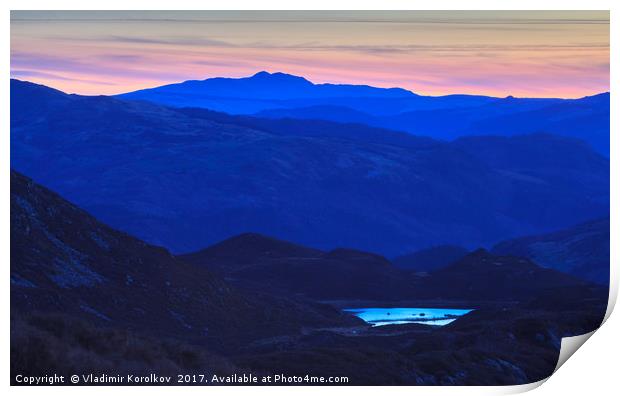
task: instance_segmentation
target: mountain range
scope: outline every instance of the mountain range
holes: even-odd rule
[[[347,325],[351,320],[333,309],[281,299],[277,300],[241,293],[203,267],[196,267],[174,257],[165,249],[151,245],[107,226],[59,196],[16,172],[11,172],[11,305],[16,314],[31,312],[61,313],[104,325],[112,325],[158,336],[181,336],[187,341],[206,343],[214,339],[221,340],[224,336],[242,339],[300,331],[303,326]],[[287,318],[279,322],[278,317]]]
[[[340,248],[327,252],[298,245],[257,234],[241,234],[194,253],[179,256],[179,259],[214,272],[233,284],[246,289],[288,295],[296,295],[318,300],[357,299],[386,300],[410,297],[415,289],[412,275],[399,271],[385,258],[377,254],[345,248]]]
[[[551,269],[543,269],[524,258],[495,255],[480,249],[449,266],[411,283],[400,271],[400,284],[419,298],[434,299],[436,304],[446,304],[446,299],[457,298],[457,303],[477,310],[444,327],[415,324],[374,328],[315,299],[327,296],[353,296],[345,292],[371,290],[375,287],[391,288],[394,298],[407,297],[406,290],[377,282],[397,272],[386,259],[375,254],[345,248],[326,252],[255,234],[241,234],[191,255],[175,257],[167,251],[109,227],[55,193],[16,172],[11,172],[11,375],[41,375],[52,370],[60,375],[116,373],[120,375],[156,374],[175,376],[179,374],[228,375],[241,372],[290,375],[347,376],[351,385],[372,384],[426,385],[453,384],[520,384],[539,380],[551,374],[557,361],[561,337],[592,331],[600,324],[606,301],[606,290]],[[327,281],[333,272],[336,280],[342,271],[350,271],[337,288]],[[251,285],[243,281],[246,274],[258,277],[262,280]],[[279,272],[289,265],[296,271]]]
[[[528,258],[541,267],[554,269],[588,281],[604,285],[609,284],[610,259],[610,226],[609,217],[590,221],[545,234],[527,236],[503,241],[495,245],[490,251],[493,255],[520,257]],[[395,266],[402,269],[425,273],[432,272],[446,267],[459,261],[471,252],[461,246],[440,245],[396,257],[392,261]]]
[[[509,136],[543,132],[582,139],[604,156],[609,156],[610,126],[609,122],[610,104],[609,93],[603,93],[578,99],[496,97],[469,95],[423,96],[401,88],[379,88],[362,85],[328,84],[315,84],[302,77],[281,73],[270,73],[263,71],[250,77],[238,78],[212,78],[200,81],[194,80],[126,93],[116,96],[123,99],[148,101],[174,107],[198,107],[235,114],[254,114],[260,117],[275,118],[316,119],[363,124],[402,131],[449,141],[462,136],[481,135],[494,135]]]
[[[357,85],[316,84],[295,75],[261,72],[248,78],[190,81],[111,97],[71,95],[42,85],[11,79],[11,376],[94,374],[223,375],[250,373],[258,375],[347,376],[350,385],[479,385],[522,384],[547,378],[556,366],[562,338],[593,331],[602,321],[607,305],[609,269],[609,93],[573,100],[452,95],[432,98],[398,88],[387,89]],[[445,326],[415,323],[374,327],[342,309],[367,307],[460,308],[473,310]]]
[[[454,300],[475,302],[512,301],[527,301],[541,292],[566,287],[586,286],[588,282],[552,269],[542,268],[530,260],[516,256],[499,256],[482,249],[463,255],[449,265],[426,274],[418,274],[414,271],[397,267],[384,257],[373,253],[343,248],[326,252],[255,234],[241,234],[194,253],[178,256],[180,260],[212,271],[241,289],[287,296],[295,296],[318,300],[353,300],[390,301],[424,299]]]
[[[470,136],[447,142],[360,124],[344,124],[323,120],[277,120],[220,113],[205,109],[165,107],[160,104],[102,96],[90,97],[66,94],[41,85],[11,80],[11,166],[65,196],[107,224],[177,253],[194,251],[243,232],[255,232],[325,250],[343,247],[375,252],[391,257],[439,244],[453,244],[473,249],[518,236],[538,234],[609,214],[609,160],[578,139],[547,134],[534,134],[511,136]],[[332,86],[321,89],[332,97],[339,89],[383,96],[382,100],[407,100],[418,97],[405,91]]]
[[[559,270],[595,282],[605,285],[609,284],[610,258],[610,222],[608,217],[591,221],[543,235],[524,237],[502,242],[493,247],[492,252],[498,254],[506,254],[529,258],[542,266]]]
[[[479,249],[425,276],[395,267],[388,259],[373,253],[344,248],[327,252],[256,234],[244,234],[233,237],[194,253],[175,257],[164,249],[149,245],[129,235],[117,231],[101,223],[89,214],[17,172],[11,172],[11,274],[12,306],[23,311],[56,311],[106,322],[122,323],[126,327],[185,333],[187,337],[229,336],[232,332],[249,332],[249,327],[267,320],[263,315],[273,315],[279,308],[294,316],[299,307],[286,298],[302,297],[307,300],[402,300],[410,298],[455,299],[463,301],[527,301],[541,292],[562,287],[587,286],[587,282],[551,269],[544,269],[527,259],[516,256],[499,256]],[[313,316],[312,306],[305,306],[304,323],[339,323],[339,314],[326,310]],[[280,331],[294,331],[297,322],[293,320],[286,326],[279,324]],[[274,300],[261,299],[261,295],[281,296],[274,309]]]

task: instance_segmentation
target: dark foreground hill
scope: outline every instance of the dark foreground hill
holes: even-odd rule
[[[522,307],[477,310],[444,327],[396,325],[374,328],[354,337],[326,332],[300,337],[267,350],[239,356],[234,359],[237,364],[267,371],[283,368],[290,375],[321,375],[326,372],[349,375],[351,385],[509,385],[536,382],[551,375],[556,367],[562,337],[583,334],[599,327],[604,312],[605,302],[598,297],[586,304],[573,302],[572,308],[557,309]]]
[[[242,232],[256,232],[328,251],[341,246],[375,252],[391,257],[441,243],[476,248],[520,235],[536,234],[609,214],[609,161],[578,140],[548,135],[533,135],[508,138],[480,137],[447,143],[371,127],[322,122],[264,120],[231,116],[199,109],[177,109],[101,96],[93,97],[69,95],[41,86],[15,80],[11,81],[11,165],[15,169],[48,186],[112,226],[178,253],[193,251]],[[489,155],[500,151],[503,157]]]
[[[67,314],[103,324],[138,330],[167,336],[174,335],[203,342],[228,336],[257,338],[261,336],[298,331],[304,326],[346,325],[350,320],[334,310],[310,305],[305,306],[285,300],[261,299],[255,296],[249,297],[236,291],[218,277],[203,268],[193,266],[176,259],[165,249],[147,244],[126,234],[113,230],[55,194],[19,174],[11,172],[11,305],[13,313],[42,312]],[[283,321],[279,321],[280,314],[288,318]]]
[[[493,247],[492,252],[499,254],[504,254],[527,257],[543,267],[551,268],[604,285],[609,285],[610,257],[610,226],[609,217],[598,220],[587,222],[562,230],[542,235],[519,238],[502,242]]]
[[[315,300],[357,300],[400,301],[413,299],[458,301],[476,304],[503,301],[528,301],[538,295],[568,287],[590,286],[587,282],[555,270],[542,268],[528,259],[514,256],[498,256],[481,249],[468,254],[462,254],[450,264],[426,274],[418,274],[416,270],[396,267],[384,257],[371,253],[341,248],[326,252],[309,248],[257,234],[242,234],[195,253],[179,256],[179,259],[214,272],[240,288],[277,295],[300,296]]]
[[[234,284],[247,289],[286,295],[298,295],[313,299],[346,299],[395,300],[411,297],[415,288],[413,275],[398,270],[385,258],[376,254],[341,248],[326,252],[308,248],[256,234],[242,234],[195,253],[178,257],[189,263],[206,268],[221,275]]]
[[[482,307],[442,329],[423,325],[388,326],[374,329],[327,306],[295,299],[239,291],[204,268],[180,261],[164,250],[107,227],[82,210],[25,177],[13,172],[11,176],[11,371],[13,382],[17,374],[40,376],[52,372],[60,375],[95,374],[171,375],[186,374],[227,375],[346,376],[350,385],[490,385],[527,383],[544,378],[554,370],[561,337],[589,332],[599,325],[607,302],[604,289],[561,281],[562,277],[544,277],[549,287],[564,284],[562,294],[548,288],[537,294],[529,285],[530,299],[522,302],[496,302],[494,308]],[[223,265],[247,265],[253,256],[259,262],[301,256],[340,266],[343,260],[350,268],[364,272],[374,268],[389,268],[389,262],[377,255],[344,249],[327,253],[251,234],[226,241],[209,249],[209,254],[223,260]],[[488,268],[490,255],[477,253],[468,256],[458,267],[471,269],[476,283]],[[452,268],[448,273],[461,275],[456,285],[470,286],[467,272]],[[509,291],[518,291],[521,284],[534,282],[523,273]],[[531,276],[538,272],[525,262]],[[329,267],[321,280],[330,279]],[[504,260],[505,269],[512,260]]]

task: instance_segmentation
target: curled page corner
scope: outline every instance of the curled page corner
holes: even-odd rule
[[[554,370],[554,374],[585,342],[597,331],[595,330],[585,334],[569,337],[562,338],[560,352],[559,356],[558,361]]]
[[[596,329],[591,332],[580,335],[569,337],[562,337],[559,358],[553,373],[555,373],[587,340],[599,329]],[[610,287],[608,304],[604,319],[600,325],[599,328],[605,323],[613,311],[617,297],[617,288]]]
[[[609,288],[609,294],[608,303],[605,315],[601,324],[600,327],[607,321],[614,309],[618,296],[618,282],[613,280],[617,279],[617,277],[615,274],[615,267],[610,265],[610,280],[611,280]]]
[[[590,332],[583,334],[570,337],[563,337],[561,340],[560,351],[557,364],[552,374],[549,376],[541,380],[527,384],[512,386],[507,388],[505,394],[511,394],[524,393],[539,387],[547,381],[551,376],[556,373],[563,364],[580,348],[584,345],[587,340],[607,321],[614,309],[618,293],[617,287],[611,287],[616,284],[614,282],[610,287],[608,304],[605,316],[602,322],[598,328]]]
[[[602,322],[598,328],[590,332],[583,334],[570,337],[563,337],[561,340],[560,351],[557,364],[552,374],[546,378],[529,384],[519,385],[512,387],[508,393],[513,394],[526,392],[534,389],[545,383],[551,376],[556,373],[563,364],[580,348],[584,345],[587,340],[607,321],[614,309],[617,298],[618,292],[617,284],[613,282],[610,284],[608,306]]]
[[[501,394],[509,395],[525,393],[537,388],[546,382],[550,377],[548,377],[538,381],[530,383],[518,385],[514,385],[502,387],[500,393]]]
[[[569,337],[563,337],[561,341],[560,351],[558,361],[552,374],[545,378],[538,381],[526,384],[511,386],[506,388],[504,394],[518,394],[527,392],[537,388],[543,384],[573,355],[597,330],[585,334]]]

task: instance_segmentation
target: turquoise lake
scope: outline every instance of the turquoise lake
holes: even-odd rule
[[[473,311],[470,309],[456,309],[434,308],[349,308],[343,310],[360,318],[366,322],[375,326],[394,324],[419,323],[429,325],[442,326],[451,323],[459,317]]]

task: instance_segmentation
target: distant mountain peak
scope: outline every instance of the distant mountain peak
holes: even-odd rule
[[[494,255],[484,248],[480,248],[471,252],[456,262],[444,268],[437,271],[438,273],[445,272],[457,272],[480,271],[496,270],[509,271],[518,271],[537,270],[541,268],[528,259],[520,257]]]
[[[285,73],[281,72],[276,72],[260,71],[249,77],[249,79],[256,80],[276,81],[281,82],[300,82],[305,84],[314,85],[312,82],[303,77]]]
[[[296,257],[317,256],[322,255],[321,251],[284,241],[257,233],[247,232],[231,237],[198,252],[188,254],[188,256],[241,257],[259,257],[263,256],[276,257],[285,257],[292,256]]]
[[[382,88],[365,85],[320,83],[316,84],[303,77],[285,73],[262,70],[250,76],[237,78],[221,77],[208,78],[203,80],[190,80],[180,83],[166,85],[117,95],[125,99],[150,101],[175,107],[200,107],[237,114],[250,114],[274,107],[282,107],[288,99],[310,104],[323,101],[327,104],[345,105],[351,101],[355,102],[367,100],[402,99],[417,97],[413,92],[400,88]],[[270,101],[278,101],[277,104]]]
[[[266,77],[271,75],[271,73],[263,70],[256,73],[252,76],[251,77],[253,78]]]

